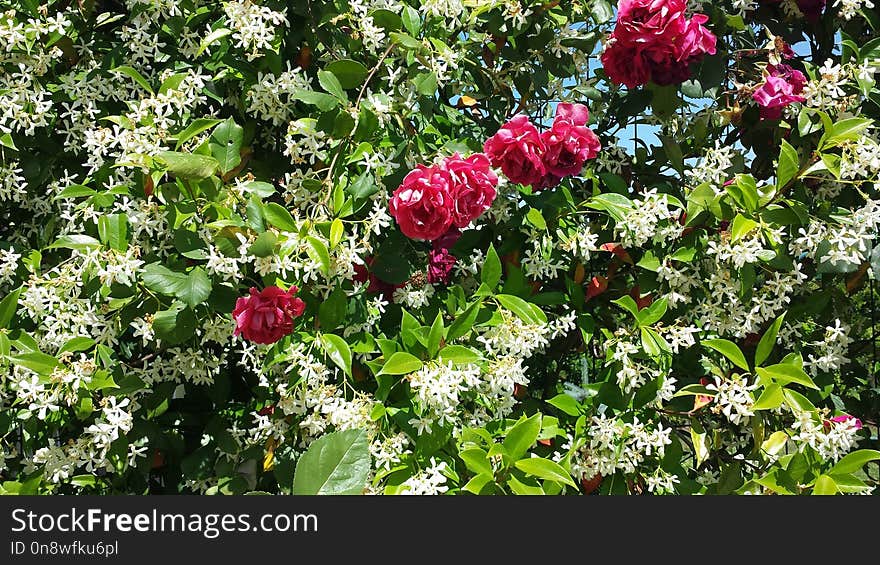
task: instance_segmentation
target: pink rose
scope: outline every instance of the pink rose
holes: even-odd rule
[[[716,37],[702,25],[709,20],[705,15],[697,14],[690,19],[686,18],[686,0],[620,0],[617,23],[606,45],[601,57],[606,73],[613,82],[633,88],[651,81],[659,85],[668,85],[681,83],[690,77],[690,64],[698,61],[706,54],[714,54],[716,50]]]
[[[449,189],[452,182],[449,172],[438,166],[419,165],[408,174],[393,195],[389,202],[390,212],[397,222],[402,232],[409,238],[419,240],[434,240],[443,235],[450,227],[453,217],[453,204]]]
[[[601,148],[600,142],[595,133],[585,126],[589,118],[589,114],[586,106],[579,104],[560,103],[557,107],[557,113],[552,128],[542,133],[542,137],[546,150],[543,157],[545,167],[549,174],[557,177],[574,176],[581,172],[587,160],[595,158]]]
[[[440,249],[432,249],[429,254],[429,259],[427,277],[429,283],[434,284],[439,283],[448,284],[452,270],[456,262],[456,257],[450,254],[445,247]]]
[[[784,108],[794,102],[803,102],[807,100],[801,94],[806,84],[806,77],[800,72],[784,64],[767,66],[765,82],[753,93],[752,97],[760,107],[760,118],[774,120],[780,119]]]
[[[501,169],[504,174],[511,182],[527,185],[537,185],[546,173],[542,158],[544,147],[540,134],[535,126],[523,115],[518,115],[508,122],[494,135],[487,140],[484,145],[484,151],[490,160],[492,165]]]
[[[853,416],[846,414],[842,415],[833,417],[825,422],[831,422],[825,424],[826,429],[830,429],[830,423],[843,423],[851,422],[856,430],[861,430],[863,426],[861,420]]]
[[[453,203],[453,224],[459,228],[464,228],[477,218],[490,207],[496,196],[497,176],[491,169],[489,158],[484,154],[480,153],[474,154],[465,159],[457,153],[447,158],[440,165],[450,173],[452,181],[450,189],[450,193]]]
[[[651,69],[648,62],[641,57],[640,48],[637,44],[620,42],[612,35],[600,57],[606,74],[613,83],[624,85],[629,88],[634,88],[648,83],[651,79]]]
[[[305,303],[295,295],[298,290],[297,286],[292,286],[287,292],[276,286],[269,286],[260,291],[253,287],[249,288],[249,296],[238,298],[233,312],[233,316],[236,324],[234,335],[242,334],[246,340],[261,344],[270,344],[276,342],[293,331],[293,320],[303,314],[305,310]]]

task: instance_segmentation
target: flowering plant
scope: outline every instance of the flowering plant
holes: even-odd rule
[[[729,494],[871,493],[879,480],[875,278],[880,272],[879,113],[880,25],[870,0],[685,2],[681,0],[558,2],[542,0],[241,0],[131,0],[107,2],[21,1],[0,16],[0,493],[42,493]]]

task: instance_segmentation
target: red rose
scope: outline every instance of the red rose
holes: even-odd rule
[[[752,97],[760,107],[760,118],[772,120],[780,119],[784,108],[794,102],[803,102],[807,99],[800,95],[806,85],[806,78],[800,71],[796,70],[785,64],[767,66],[765,82],[753,93]]]
[[[450,174],[452,181],[450,189],[453,205],[453,224],[459,228],[464,228],[477,218],[490,207],[496,196],[497,176],[491,169],[491,165],[487,155],[480,153],[474,154],[465,159],[457,153],[447,158],[441,164]]]
[[[601,57],[606,73],[613,82],[632,88],[645,84],[650,80],[659,85],[668,85],[681,83],[690,77],[689,65],[699,60],[706,54],[714,54],[716,50],[716,37],[702,25],[709,20],[705,15],[697,14],[690,19],[686,17],[686,0],[621,0],[618,9],[618,20]]]
[[[542,158],[544,147],[540,133],[525,115],[518,115],[508,122],[494,135],[485,142],[484,149],[493,166],[501,168],[502,172],[511,182],[527,185],[538,185],[546,172]]]
[[[542,133],[542,139],[546,148],[543,161],[548,173],[559,177],[572,176],[579,174],[582,170],[586,161],[596,157],[601,147],[598,137],[586,126],[589,116],[586,106],[579,104],[560,103],[557,107],[557,114],[551,129]]]
[[[410,172],[404,179],[401,185],[394,193],[389,202],[391,215],[395,218],[402,232],[409,238],[419,240],[434,240],[446,233],[452,223],[453,213],[453,203],[449,188],[452,182],[449,172],[439,166],[418,165],[416,169]]]
[[[456,257],[450,254],[445,247],[440,249],[432,249],[429,254],[429,260],[427,272],[427,278],[429,283],[434,284],[439,283],[448,284],[452,270],[456,262]]]
[[[262,344],[270,344],[276,342],[293,331],[293,322],[294,318],[301,316],[305,310],[305,303],[295,295],[298,290],[297,286],[292,286],[287,292],[276,286],[271,286],[259,291],[251,286],[248,297],[239,297],[232,313],[236,324],[234,335],[242,334],[247,340]]]

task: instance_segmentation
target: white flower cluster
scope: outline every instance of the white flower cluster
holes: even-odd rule
[[[850,20],[858,14],[862,9],[873,9],[875,6],[871,0],[835,0],[834,5],[835,7],[839,7],[839,15],[846,20]]]
[[[311,91],[312,89],[308,79],[302,72],[300,68],[291,69],[288,61],[288,68],[277,77],[270,73],[258,73],[257,82],[247,91],[247,112],[263,120],[270,121],[275,125],[279,125],[289,122],[292,116],[293,108],[293,101],[290,96],[299,91]]]
[[[812,344],[816,353],[810,353],[803,365],[815,376],[821,372],[831,372],[839,369],[851,361],[847,356],[848,349],[853,340],[849,335],[849,325],[842,323],[840,319],[835,319],[834,325],[825,327],[824,340]]]
[[[249,62],[262,56],[264,50],[272,50],[277,26],[287,26],[288,22],[284,14],[259,5],[249,0],[242,0],[233,2],[224,2],[224,9],[233,30],[233,37],[236,41],[238,47],[247,50],[246,56]]]
[[[792,438],[802,451],[807,446],[813,448],[824,460],[836,462],[852,450],[857,444],[859,440],[857,436],[858,426],[853,418],[837,421],[819,418],[816,413],[808,411],[801,411],[796,413],[796,419],[792,427],[797,433]]]
[[[70,478],[80,467],[91,473],[100,468],[111,472],[114,468],[113,464],[108,458],[108,452],[112,443],[129,432],[133,424],[129,399],[118,400],[114,397],[105,397],[100,415],[96,422],[86,428],[84,435],[64,445],[51,445],[39,449],[33,454],[32,465],[44,465],[44,476],[51,482],[58,483]]]
[[[660,243],[676,238],[681,234],[682,228],[674,219],[673,214],[670,210],[666,194],[658,194],[656,187],[645,192],[642,198],[633,200],[633,207],[628,211],[623,219],[615,225],[615,233],[624,247],[640,247],[649,241]]]
[[[708,148],[697,165],[687,172],[689,184],[695,187],[707,183],[712,187],[716,194],[724,193],[723,184],[730,178],[727,172],[733,165],[733,159],[737,153],[735,148],[731,145],[722,146],[719,140],[713,148]]]
[[[407,479],[401,486],[399,494],[408,495],[440,495],[448,491],[450,487],[446,486],[447,478],[443,473],[448,465],[442,461],[438,463],[433,456],[430,461],[430,466]]]
[[[573,453],[570,462],[571,471],[574,476],[588,481],[597,475],[608,476],[618,471],[629,474],[638,470],[645,470],[646,458],[662,459],[667,445],[671,444],[671,428],[664,428],[662,423],[658,422],[655,427],[652,423],[643,423],[634,417],[632,422],[626,422],[617,418],[610,418],[603,415],[593,417],[589,426],[585,432],[586,442],[581,448]],[[664,479],[657,486],[668,484]]]
[[[749,385],[746,375],[735,375],[725,378],[714,375],[714,382],[705,386],[708,390],[715,391],[715,395],[712,410],[716,413],[723,413],[732,424],[747,424],[750,417],[754,415],[752,408],[754,401],[750,392],[758,388],[757,383]]]
[[[442,426],[457,422],[460,416],[460,405],[462,401],[462,395],[478,388],[481,383],[479,366],[469,364],[456,366],[451,362],[446,363],[430,363],[408,376],[409,385],[424,412],[419,417],[409,421],[421,434],[424,430],[431,434],[434,425]]]
[[[835,64],[833,60],[828,59],[816,71],[816,80],[809,81],[805,87],[802,94],[806,99],[805,105],[825,110],[840,107],[842,102],[846,95],[843,87],[849,79],[848,73],[840,64]]]

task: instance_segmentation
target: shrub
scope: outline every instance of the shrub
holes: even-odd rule
[[[868,493],[876,484],[878,391],[873,285],[880,268],[877,116],[880,112],[878,19],[869,1],[814,2],[641,0],[565,2],[538,0],[97,1],[27,0],[0,15],[0,215],[0,476],[6,493],[577,493]]]

